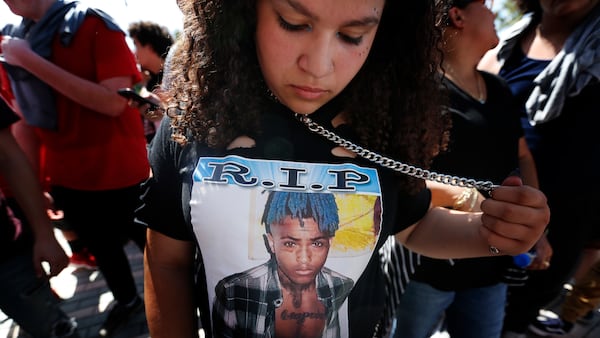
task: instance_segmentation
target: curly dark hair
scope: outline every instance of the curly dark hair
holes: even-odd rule
[[[138,21],[130,24],[128,28],[128,33],[130,37],[138,40],[143,46],[150,45],[153,51],[164,59],[166,56],[170,47],[174,42],[173,38],[166,27],[150,21]]]
[[[435,26],[435,0],[405,1],[387,1],[371,51],[363,67],[343,92],[343,109],[360,140],[362,146],[416,166],[428,167],[435,155],[445,147],[448,138],[449,118],[441,109],[440,77],[437,71],[441,55],[436,46],[441,34]],[[183,3],[184,30],[170,69],[171,86],[166,96],[167,105],[175,140],[183,144],[191,138],[217,148],[223,148],[239,135],[255,135],[259,129],[257,120],[269,99],[257,58],[254,37],[256,25],[256,0],[221,1],[196,0]],[[409,186],[414,188],[423,182],[410,181]]]

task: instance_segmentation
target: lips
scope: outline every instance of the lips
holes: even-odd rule
[[[308,100],[315,100],[320,98],[325,95],[328,91],[324,89],[314,87],[304,86],[299,86],[293,85],[291,86],[296,94],[297,95],[302,98]]]
[[[296,274],[300,276],[309,276],[313,274],[315,272],[311,269],[299,269],[295,271]]]

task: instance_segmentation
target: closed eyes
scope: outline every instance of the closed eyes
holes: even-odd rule
[[[299,31],[311,32],[313,28],[308,24],[298,24],[300,25],[293,24],[287,21],[279,14],[278,20],[280,27],[287,31],[294,32],[301,32]],[[363,40],[363,36],[354,37],[337,31],[336,35],[339,39],[346,43],[353,45],[360,45]]]

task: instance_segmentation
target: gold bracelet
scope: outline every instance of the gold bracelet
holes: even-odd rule
[[[453,205],[454,210],[459,210],[463,208],[465,204],[470,198],[471,194],[471,190],[467,188],[464,188],[460,195],[456,200]]]
[[[469,206],[468,211],[473,211],[479,199],[479,193],[477,189],[475,188],[470,188],[470,189],[472,192],[471,197],[470,195]]]
[[[467,211],[472,211],[477,203],[478,197],[478,193],[477,189],[473,188],[465,188],[462,192],[460,196],[458,197],[452,207],[456,210],[463,210],[466,204],[468,206]]]

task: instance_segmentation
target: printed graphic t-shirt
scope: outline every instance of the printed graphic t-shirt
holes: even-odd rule
[[[395,173],[372,165],[364,160],[334,157],[330,151],[336,146],[322,137],[311,132],[285,109],[281,107],[263,117],[263,134],[255,139],[257,146],[221,153],[194,142],[182,147],[170,141],[169,123],[162,123],[149,154],[154,177],[150,182],[138,219],[153,229],[173,238],[196,242],[201,251],[205,275],[205,304],[212,317],[213,331],[214,337],[229,336],[268,337],[297,334],[316,327],[319,337],[371,337],[382,314],[385,301],[385,289],[377,251],[388,236],[402,230],[419,220],[428,209],[430,196],[427,190],[411,196],[400,192]],[[335,205],[337,230],[328,240],[316,235],[310,237],[308,245],[298,233],[285,235],[278,243],[272,225],[269,230],[265,221],[273,213],[299,212],[308,205],[306,201],[330,201],[326,202],[308,202],[310,211],[323,225],[328,215],[327,206]],[[315,288],[313,308],[307,308],[305,297],[300,303],[285,287],[307,275]],[[310,117],[332,131],[331,120],[335,114],[325,108]],[[335,132],[348,137],[342,127]],[[294,196],[277,199],[271,195]],[[329,248],[322,254],[316,254],[325,247]],[[316,263],[319,255],[325,262]],[[303,229],[311,229],[307,221]]]

